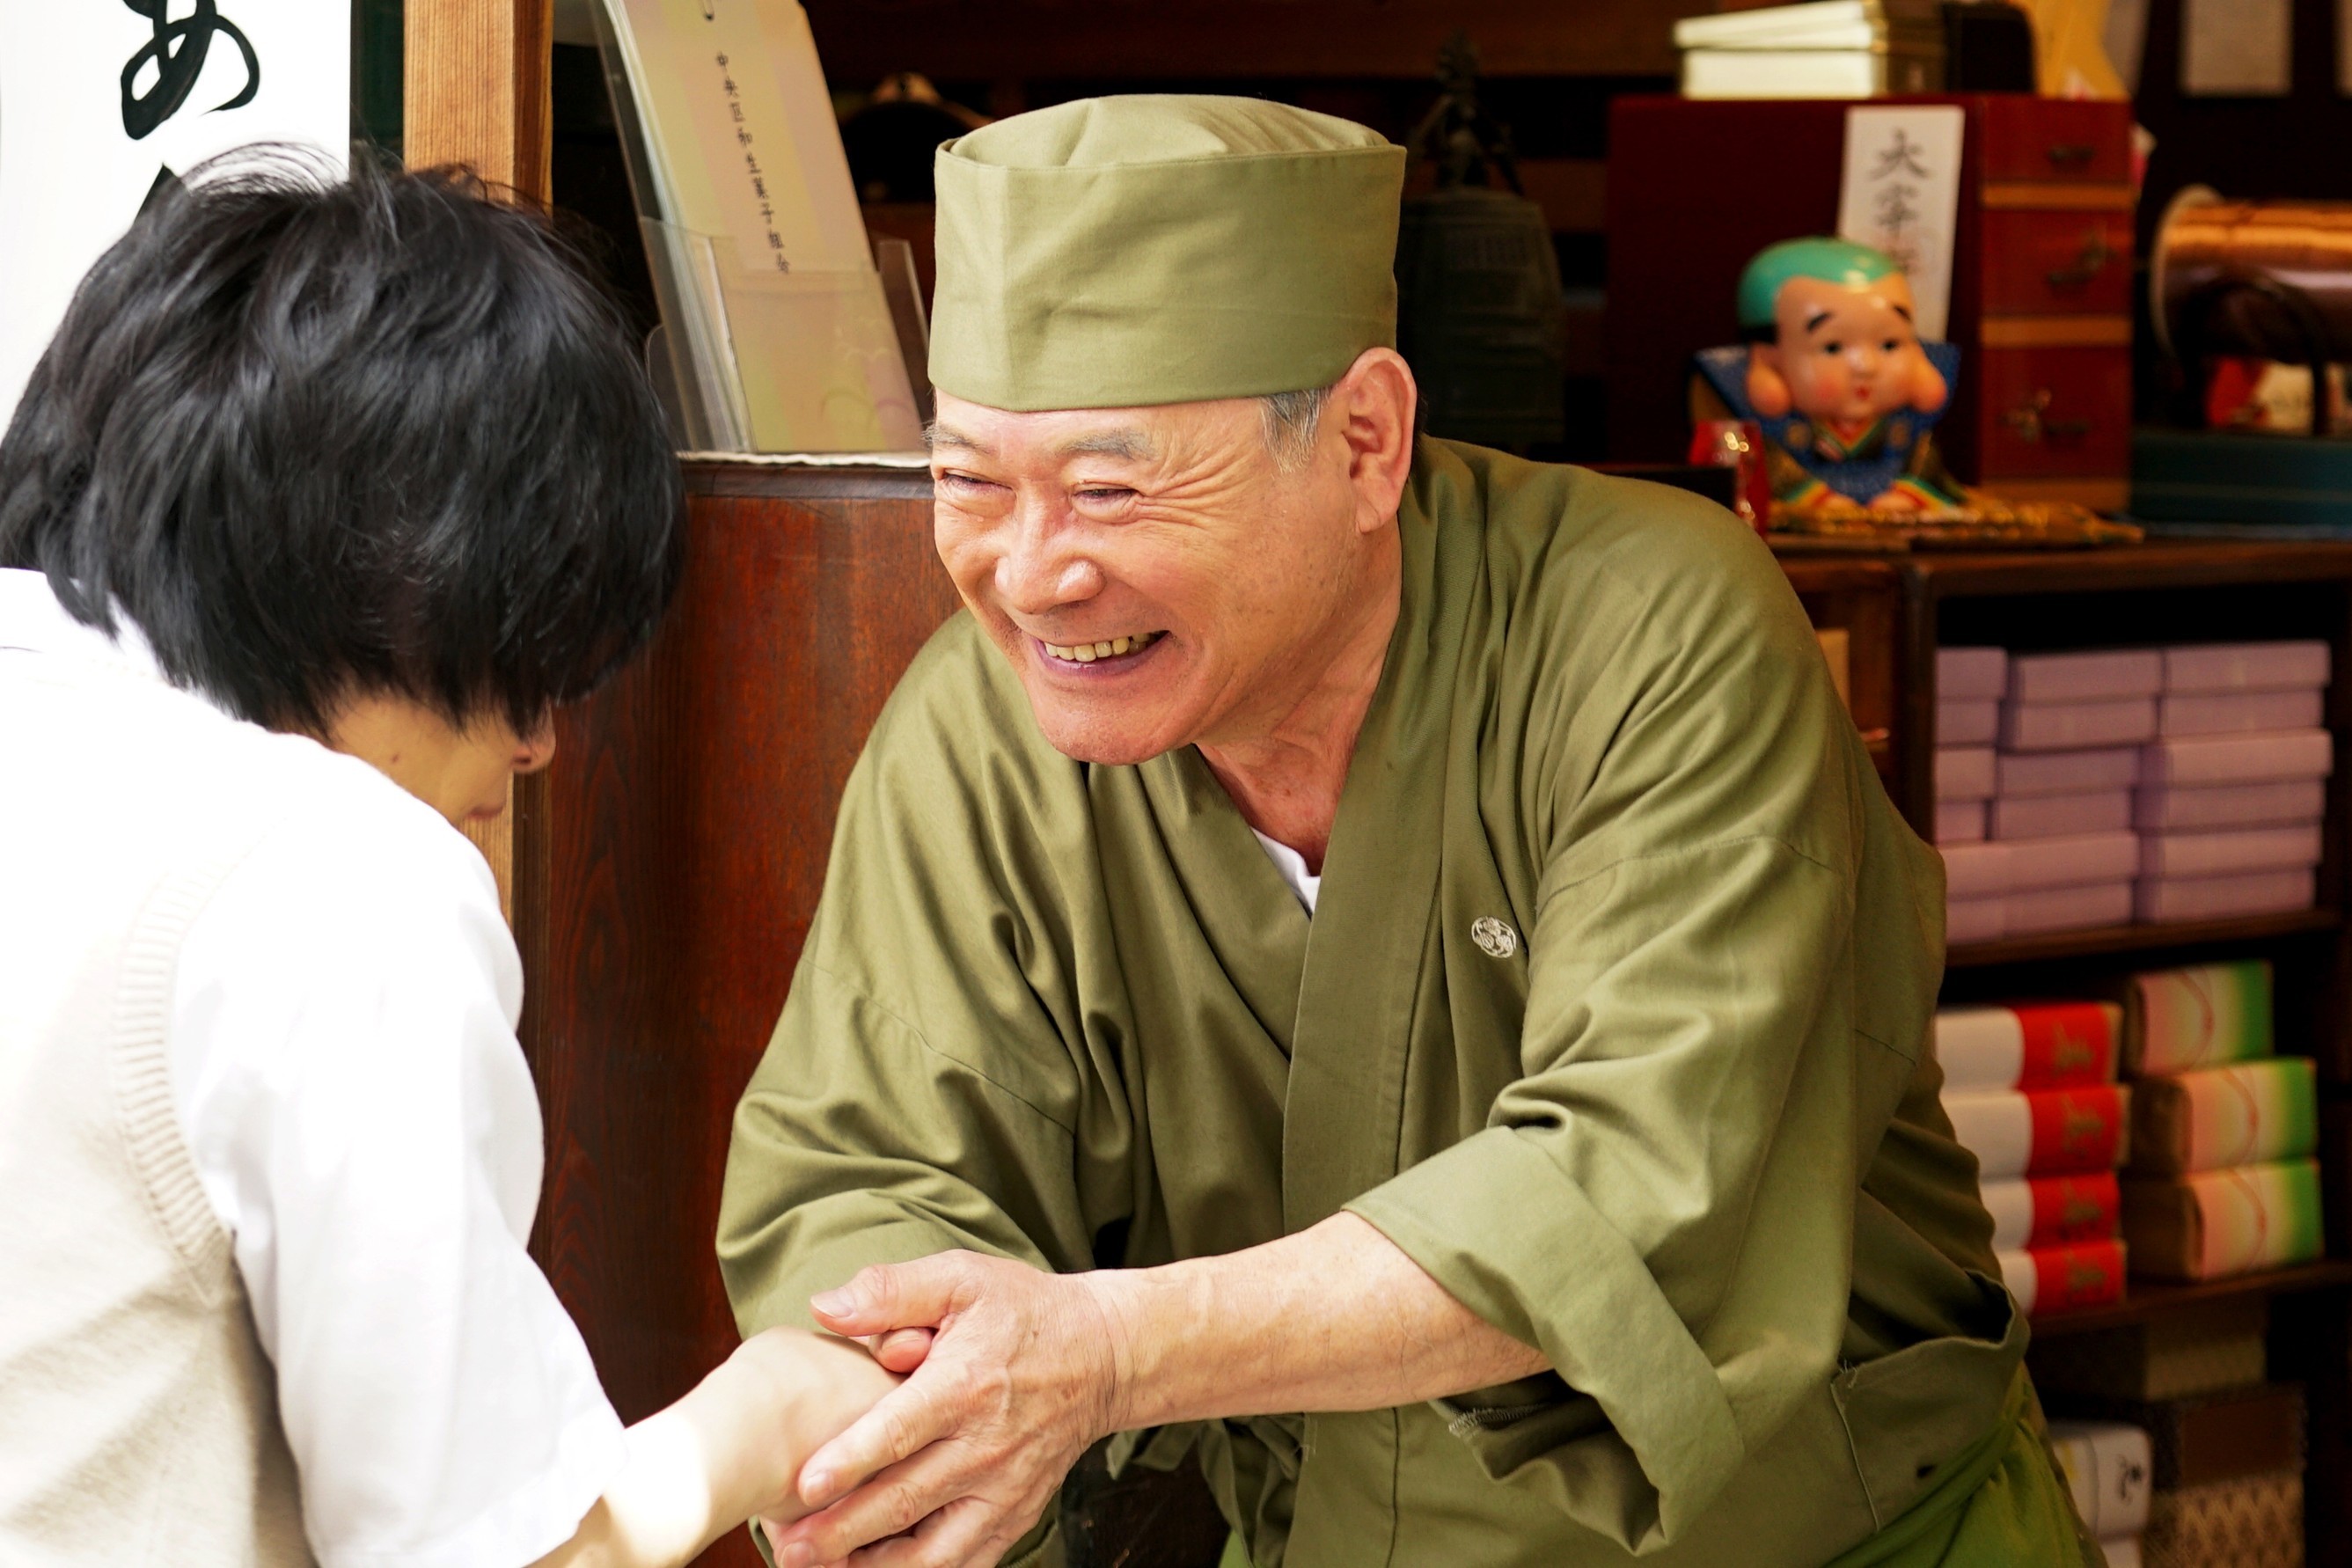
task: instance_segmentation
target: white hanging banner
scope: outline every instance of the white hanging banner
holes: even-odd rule
[[[1916,329],[1922,340],[1942,341],[1947,335],[1965,112],[1959,106],[1856,107],[1847,110],[1838,229],[1841,237],[1885,251],[1904,267],[1913,290]]]
[[[350,5],[308,0],[0,0],[0,425],[12,415],[25,383],[89,267],[124,232],[156,184],[232,148],[262,141],[312,147],[338,174],[349,166],[351,84]]]

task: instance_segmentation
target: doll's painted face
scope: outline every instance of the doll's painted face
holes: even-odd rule
[[[1912,298],[1907,280],[1899,271],[1864,284],[1796,276],[1782,285],[1775,301],[1776,342],[1758,345],[1751,356],[1750,398],[1768,417],[1794,410],[1831,427],[1857,430],[1905,406],[1927,413],[1941,407],[1948,393],[1943,378],[1922,351],[1912,317]]]

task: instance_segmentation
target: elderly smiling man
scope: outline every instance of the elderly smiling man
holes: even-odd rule
[[[2050,1468],[1969,1157],[1952,1142],[1927,1039],[1940,958],[1938,862],[1896,819],[1836,698],[1801,610],[1764,550],[1723,512],[1670,490],[1414,437],[1414,384],[1392,342],[1391,255],[1403,154],[1360,126],[1250,100],[1138,97],[1079,102],[999,122],[940,153],[936,542],[966,604],[906,675],[847,788],[826,889],[773,1042],[739,1110],[719,1245],[743,1328],[815,1319],[914,1373],[802,1473],[815,1514],[774,1537],[783,1564],[1056,1563],[1047,1506],[1073,1458],[1107,1434],[1149,1464],[1196,1458],[1256,1568],[1513,1565],[2095,1563]]]

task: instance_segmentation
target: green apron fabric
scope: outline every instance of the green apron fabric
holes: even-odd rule
[[[1890,1527],[1834,1558],[1825,1568],[2105,1568],[2103,1552],[2084,1538],[2069,1490],[2060,1478],[2043,1434],[2033,1418],[2031,1385],[2021,1369],[1997,1424],[1980,1441],[1937,1470],[1927,1494]]]
[[[1888,805],[1788,584],[1759,541],[1716,507],[1658,487],[1424,439],[1398,522],[1405,568],[1399,625],[1349,771],[1311,922],[1197,754],[1186,748],[1134,767],[1085,767],[1044,743],[1014,675],[966,616],[950,621],[908,670],[846,787],[826,884],[776,1035],[737,1112],[718,1248],[740,1327],[807,1321],[806,1298],[869,1265],[967,1247],[1065,1271],[1225,1253],[1356,1211],[1480,1315],[1542,1351],[1557,1373],[1404,1409],[1221,1420],[1123,1438],[1122,1460],[1198,1464],[1260,1568],[1626,1564],[1812,1568],[1892,1524],[2001,1421],[2026,1335],[1997,1278],[1972,1161],[1951,1139],[1927,1037],[1941,963],[1941,866]]]
[[[1971,1447],[1937,1471],[1929,1492],[1893,1524],[1839,1555],[1824,1568],[2031,1568],[2037,1563],[2061,1568],[2105,1568],[2095,1546],[2079,1541],[2071,1498],[2059,1479],[2049,1453],[2027,1415],[2031,1403],[2023,1373],[2020,1372],[2000,1422]],[[1254,1568],[1240,1537],[1228,1535],[1218,1568]]]

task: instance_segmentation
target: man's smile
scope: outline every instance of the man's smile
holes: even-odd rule
[[[1049,643],[1038,638],[1032,639],[1049,659],[1068,663],[1087,664],[1127,658],[1141,653],[1164,634],[1156,631],[1122,636],[1109,639],[1065,646]]]

